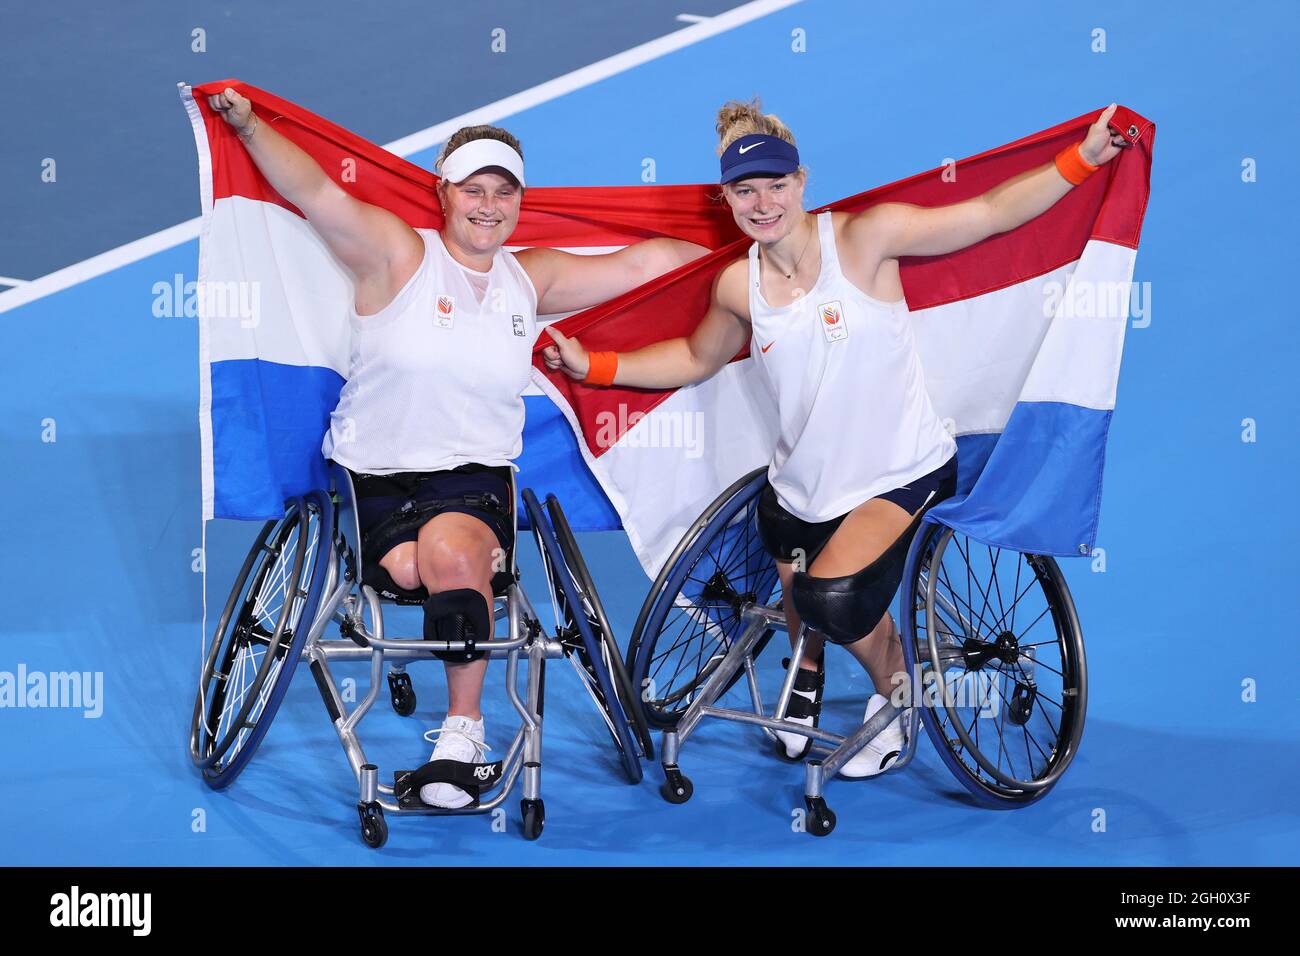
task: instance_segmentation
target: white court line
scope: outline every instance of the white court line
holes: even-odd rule
[[[677,21],[691,23],[698,23],[706,21],[712,18],[707,16],[690,14],[682,13],[684,14],[678,14],[675,18]]]
[[[505,117],[562,96],[793,5],[802,0],[754,0],[719,15],[658,38],[392,142],[382,147],[402,158],[442,142],[460,126],[495,123]],[[198,237],[202,217],[197,217],[101,253],[0,293],[0,314]]]
[[[8,277],[0,276],[0,285],[11,286],[20,286],[28,284],[32,280],[27,280]]]

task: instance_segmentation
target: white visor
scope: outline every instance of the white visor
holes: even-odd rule
[[[460,146],[444,159],[439,167],[441,176],[452,183],[459,183],[486,167],[496,166],[505,169],[515,177],[521,187],[525,186],[523,160],[519,153],[504,142],[491,139],[477,139]]]

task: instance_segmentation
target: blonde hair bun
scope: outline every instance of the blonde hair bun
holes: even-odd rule
[[[797,145],[791,131],[776,115],[763,113],[759,97],[747,102],[733,100],[725,103],[720,109],[717,116],[716,129],[719,139],[717,153],[720,157],[734,141],[747,135],[760,134],[773,136],[793,145]]]

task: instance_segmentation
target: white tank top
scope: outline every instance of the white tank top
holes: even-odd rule
[[[468,269],[452,258],[435,229],[417,229],[425,244],[425,255],[418,269],[389,305],[374,315],[359,316],[350,305],[351,341],[349,373],[322,444],[322,454],[355,471],[375,474],[440,470],[472,462],[488,465],[509,465],[521,452],[525,412],[522,394],[530,381],[532,348],[537,337],[536,290],[514,255],[498,251],[487,274]],[[474,286],[483,292],[480,303]]]
[[[807,522],[835,519],[876,495],[903,486],[943,465],[956,451],[956,443],[934,412],[926,387],[905,301],[890,304],[867,295],[847,280],[840,269],[830,212],[817,215],[822,269],[811,291],[784,309],[768,306],[761,293],[758,243],[749,250],[749,304],[752,333],[751,353],[776,399],[780,419],[776,447],[767,473],[781,507]]]

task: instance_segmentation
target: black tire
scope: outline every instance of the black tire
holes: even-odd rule
[[[690,779],[683,775],[678,768],[664,766],[665,778],[659,789],[661,796],[669,803],[677,805],[683,804],[690,800],[693,794],[693,785]]]
[[[390,671],[387,676],[390,693],[390,700],[394,710],[399,716],[409,716],[413,714],[417,706],[417,696],[413,688],[409,674],[405,672]]]
[[[836,824],[836,815],[826,804],[823,797],[811,798],[805,797],[806,816],[805,821],[805,831],[814,836],[821,837],[829,835],[834,829]]]
[[[321,597],[328,562],[338,560],[334,550],[334,507],[325,495],[314,492],[288,502],[284,519],[266,522],[244,560],[204,658],[191,724],[190,755],[208,785],[217,790],[229,786],[246,767],[271,724],[294,673]]]
[[[913,685],[914,698],[919,694],[922,721],[943,762],[978,803],[993,808],[1017,808],[1037,802],[1058,782],[1080,747],[1086,713],[1087,673],[1081,629],[1070,593],[1057,562],[1051,557],[991,547],[936,523],[924,522],[914,541],[903,580],[901,635],[909,672],[919,675],[920,686]]]
[[[556,615],[557,637],[600,712],[604,723],[615,745],[629,782],[638,783],[642,778],[641,749],[627,712],[632,708],[618,692],[614,673],[606,660],[611,648],[617,653],[601,604],[587,574],[585,585],[578,577],[573,566],[582,559],[570,532],[568,553],[562,548],[550,515],[563,515],[555,496],[548,496],[548,507],[545,513],[531,489],[524,489],[522,495],[545,571]]]
[[[381,807],[377,804],[366,805],[359,803],[358,808],[362,840],[368,846],[375,849],[381,848],[386,844],[388,837],[388,826]]]
[[[746,605],[756,602],[773,606],[781,590],[775,564],[763,549],[755,524],[758,499],[766,479],[766,468],[757,469],[738,480],[710,504],[681,539],[656,579],[643,604],[628,647],[628,672],[649,725],[666,728],[676,723],[722,659],[726,644],[739,637],[744,625],[740,615]],[[774,633],[769,627],[759,638],[751,655],[756,659]],[[745,673],[741,668],[728,682],[724,694]]]
[[[522,799],[521,803],[522,821],[522,831],[524,838],[531,841],[539,838],[544,828],[545,816],[544,802],[540,799],[534,800]]]
[[[654,743],[627,673],[621,650],[618,646],[590,572],[559,502],[554,495],[548,495],[546,505],[559,546],[567,565],[576,578],[580,590],[589,603],[588,611],[604,648],[603,663],[609,669],[614,688],[620,699],[620,708],[629,721],[644,759],[654,759]],[[588,671],[592,670],[585,648],[580,643],[577,648]]]

